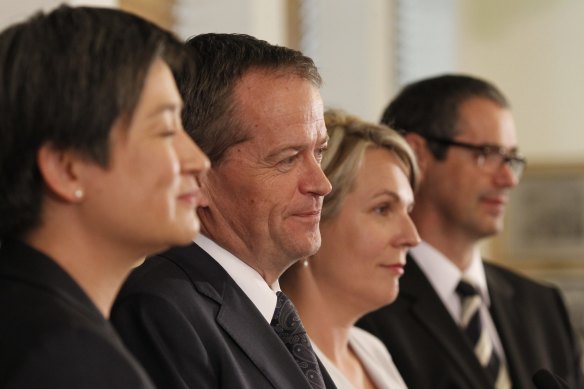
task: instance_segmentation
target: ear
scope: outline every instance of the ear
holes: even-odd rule
[[[423,176],[428,164],[430,156],[430,152],[427,146],[427,141],[423,137],[418,134],[410,132],[404,135],[405,140],[406,140],[415,153],[421,175]]]
[[[71,150],[59,150],[48,144],[44,144],[39,150],[37,156],[37,163],[41,174],[48,189],[59,198],[68,202],[79,202],[83,197],[83,188],[79,179],[79,168],[81,163],[87,163],[80,160],[79,153]]]

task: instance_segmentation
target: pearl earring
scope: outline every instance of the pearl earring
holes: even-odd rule
[[[308,267],[309,265],[308,258],[305,258],[303,261],[303,265],[304,267]]]
[[[73,194],[74,194],[74,196],[77,200],[81,200],[83,197],[84,193],[82,189],[79,188],[75,190]]]

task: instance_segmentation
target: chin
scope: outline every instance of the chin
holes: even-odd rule
[[[383,307],[392,303],[396,300],[398,295],[396,291],[389,292],[385,291],[385,293],[380,294],[376,294],[374,298],[373,295],[369,301],[369,305],[367,310],[363,312],[363,315],[377,310]]]
[[[306,239],[293,241],[286,251],[288,251],[289,257],[297,259],[306,257],[314,255],[319,249],[321,244],[320,234],[318,240],[312,239]]]
[[[171,239],[170,246],[181,246],[190,244],[194,240],[198,234],[200,230],[198,221],[195,223],[190,224],[192,225],[184,226],[183,228],[176,230],[172,236],[173,239]]]

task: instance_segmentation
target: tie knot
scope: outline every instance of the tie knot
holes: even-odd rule
[[[300,320],[299,315],[290,299],[282,292],[278,290],[277,295],[277,303],[272,320],[270,324],[280,336],[289,337],[305,333],[305,331]]]
[[[461,297],[469,297],[478,295],[478,291],[472,283],[467,280],[463,279],[462,279],[457,286],[456,291]]]

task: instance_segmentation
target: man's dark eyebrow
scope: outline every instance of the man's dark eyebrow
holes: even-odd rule
[[[266,159],[272,159],[279,155],[284,153],[288,151],[292,151],[297,152],[301,151],[306,148],[303,146],[287,146],[280,149],[278,149],[274,151],[267,155]]]
[[[298,152],[303,150],[307,147],[306,146],[296,145],[290,145],[292,146],[287,146],[280,149],[278,149],[274,151],[267,156],[267,159],[271,159],[287,151],[293,151]],[[328,143],[329,139],[328,133],[325,138],[319,143],[319,146],[323,146],[321,145]]]

